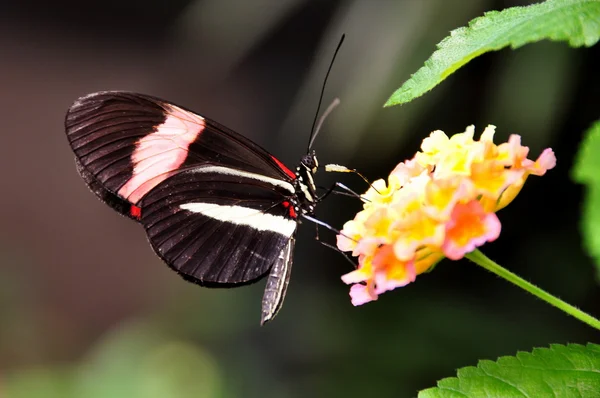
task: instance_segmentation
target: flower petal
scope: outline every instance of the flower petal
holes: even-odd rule
[[[496,126],[489,124],[484,130],[480,137],[480,141],[486,141],[493,142]]]
[[[487,242],[497,239],[500,233],[501,225],[495,213],[486,213],[480,203],[474,200],[466,204],[457,204],[453,212],[451,220],[447,225],[446,234],[446,239],[442,247],[445,256],[453,260],[458,260],[471,251]]]
[[[351,301],[352,305],[357,306],[364,304],[368,302],[377,300],[377,296],[370,286],[365,285],[361,284],[354,284],[350,289],[350,293]]]
[[[541,154],[536,161],[534,166],[531,171],[531,174],[539,176],[543,176],[547,170],[554,168],[556,165],[556,156],[551,148],[547,148]]]

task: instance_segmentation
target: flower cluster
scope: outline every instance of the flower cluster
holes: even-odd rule
[[[509,204],[517,195],[530,174],[542,176],[557,163],[552,149],[545,149],[536,161],[527,159],[529,148],[521,145],[520,135],[511,135],[507,143],[493,144],[494,127],[489,125],[478,140],[474,140],[474,126],[469,126],[465,132],[449,137],[441,131],[435,131],[423,141],[420,152],[412,159],[399,164],[391,173],[386,181],[376,180],[363,196],[364,206],[354,219],[346,223],[337,239],[337,247],[358,257],[358,268],[341,278],[347,284],[352,284],[350,293],[353,305],[360,305],[376,299],[379,294],[407,284],[415,280],[416,276],[430,269],[444,257],[456,260],[487,242],[495,240],[500,234],[501,224],[495,212]]]

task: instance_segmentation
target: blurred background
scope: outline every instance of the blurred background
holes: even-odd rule
[[[348,34],[331,73],[324,104],[339,96],[341,104],[326,122],[315,146],[322,163],[340,163],[360,170],[371,179],[385,178],[397,163],[414,154],[423,138],[436,128],[454,134],[475,123],[479,134],[487,124],[496,124],[498,141],[519,133],[535,158],[547,146],[555,149],[559,166],[542,178],[531,177],[517,200],[499,214],[503,226],[502,237],[482,250],[499,263],[584,310],[600,316],[600,294],[591,261],[583,251],[578,227],[584,189],[571,182],[569,173],[583,132],[598,116],[600,58],[598,48],[572,50],[563,43],[544,42],[514,51],[504,50],[477,58],[427,95],[407,105],[383,109],[383,102],[424,62],[447,33],[486,11],[531,3],[517,0],[354,0],[322,1],[294,0],[142,0],[64,1],[9,1],[0,3],[0,171],[0,398],[59,397],[314,397],[349,396],[410,397],[463,366],[547,344],[598,341],[595,331],[466,261],[440,263],[433,273],[420,276],[415,283],[382,296],[378,301],[354,308],[340,277],[352,267],[338,254],[316,243],[312,225],[302,226],[286,303],[275,321],[259,328],[260,304],[264,283],[232,290],[205,289],[183,281],[154,255],[141,228],[99,202],[79,178],[63,130],[64,113],[77,97],[99,90],[130,90],[164,98],[201,113],[255,140],[290,166],[295,166],[304,152],[324,75],[342,33]],[[341,196],[329,198],[317,211],[318,218],[340,228],[361,207],[357,200]],[[367,186],[355,176],[318,175],[319,184],[327,185],[337,178],[361,193]],[[334,235],[323,231],[322,238],[334,244]]]

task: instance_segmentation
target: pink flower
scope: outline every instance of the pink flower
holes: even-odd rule
[[[414,281],[417,275],[427,271],[443,258],[458,260],[478,247],[499,237],[502,226],[495,212],[509,204],[518,194],[529,175],[541,176],[556,165],[556,159],[551,149],[545,149],[536,161],[527,159],[529,148],[522,146],[520,136],[511,135],[508,142],[498,145],[493,144],[495,126],[487,126],[479,140],[474,140],[474,126],[469,126],[465,132],[449,137],[441,131],[436,131],[423,141],[421,149],[412,159],[399,164],[385,180],[378,180],[362,197],[366,199],[363,208],[354,219],[346,223],[337,239],[338,248],[343,251],[351,251],[353,256],[358,257],[358,268],[343,276],[344,283],[352,285],[350,292],[353,305],[360,305],[377,299],[378,295]]]

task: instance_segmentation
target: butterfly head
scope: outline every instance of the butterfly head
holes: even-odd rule
[[[312,174],[316,174],[319,164],[316,156],[316,152],[313,150],[302,158],[300,168],[304,169],[308,172]]]

